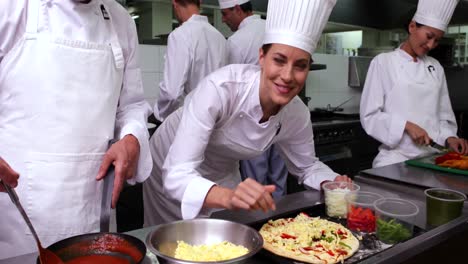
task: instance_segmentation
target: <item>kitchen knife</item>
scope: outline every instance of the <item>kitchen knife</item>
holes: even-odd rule
[[[429,145],[433,148],[438,150],[442,152],[447,152],[451,151],[450,149],[441,145],[437,143],[432,140],[431,141]]]

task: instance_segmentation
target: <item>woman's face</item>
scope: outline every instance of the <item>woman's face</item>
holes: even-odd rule
[[[262,69],[261,78],[260,101],[263,108],[278,108],[289,103],[303,88],[309,71],[310,54],[304,50],[287,45],[279,44],[272,44],[266,55],[261,48],[260,53],[259,62]]]
[[[411,47],[416,56],[420,57],[426,54],[433,49],[438,46],[439,40],[444,36],[444,31],[428,26],[423,25],[418,27],[414,21],[412,21],[409,26],[409,32],[410,34],[408,40]]]

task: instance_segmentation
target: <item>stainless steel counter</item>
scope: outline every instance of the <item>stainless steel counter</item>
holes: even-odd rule
[[[407,185],[393,181],[384,180],[380,177],[356,176],[355,179],[356,183],[360,185],[362,190],[375,192],[379,193],[385,197],[397,197],[409,200],[417,204],[420,209],[414,224],[423,229],[428,230],[425,233],[405,242],[398,244],[380,253],[362,261],[362,263],[400,263],[424,252],[440,244],[455,235],[461,231],[468,230],[468,204],[465,203],[462,216],[444,225],[434,229],[428,229],[426,226],[424,188],[412,185]],[[268,219],[275,215],[295,211],[301,208],[307,207],[321,202],[321,193],[311,190],[288,195],[278,200],[277,201],[277,211],[268,213],[258,212],[234,211],[221,211],[213,214],[213,218],[225,219],[247,224]],[[0,264],[22,264],[35,263],[37,254],[29,254],[6,260],[0,260]],[[147,235],[154,227],[150,227],[129,232],[127,233],[145,241]],[[149,253],[142,264],[158,263],[153,254]],[[253,264],[270,263],[254,257],[246,263]]]
[[[422,168],[410,166],[403,163],[398,163],[382,167],[365,170],[361,173],[362,176],[382,178],[393,181],[402,182],[422,187],[433,187],[455,189],[468,195],[468,176]]]

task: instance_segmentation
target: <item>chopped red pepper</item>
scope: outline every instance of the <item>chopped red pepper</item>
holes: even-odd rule
[[[439,164],[444,162],[448,160],[461,160],[462,158],[463,157],[459,154],[455,152],[449,152],[445,154],[436,158],[435,160],[435,164]]]
[[[355,206],[351,206],[349,212],[348,211],[347,222],[348,227],[352,230],[356,230],[364,232],[374,232],[375,230],[376,224],[376,220],[375,216],[373,212],[370,208],[366,208],[364,209],[360,207]]]
[[[298,237],[284,233],[282,233],[281,236],[281,238],[286,239],[295,239]]]
[[[336,249],[336,252],[340,255],[347,255],[347,251],[339,249]]]
[[[335,254],[330,250],[325,251],[330,255],[333,256],[335,256]]]

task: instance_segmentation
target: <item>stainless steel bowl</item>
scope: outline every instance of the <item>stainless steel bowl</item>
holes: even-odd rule
[[[178,221],[167,224],[160,225],[154,230],[148,234],[146,241],[149,250],[155,254],[161,264],[170,263],[168,264],[217,263],[242,263],[247,259],[257,253],[263,246],[263,239],[259,233],[254,229],[245,225],[229,221],[216,219],[194,219],[190,220]],[[228,241],[237,245],[242,245],[248,249],[250,253],[237,258],[224,261],[214,262],[202,262],[181,260],[174,258],[178,240],[194,245],[217,243],[224,241]]]

